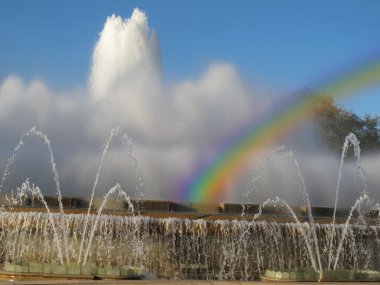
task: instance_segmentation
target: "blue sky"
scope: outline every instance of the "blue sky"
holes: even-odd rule
[[[63,90],[86,85],[94,45],[107,17],[113,13],[128,18],[136,6],[146,12],[150,26],[158,32],[161,48],[163,74],[167,83],[196,78],[213,62],[227,62],[233,64],[247,81],[262,88],[289,91],[304,88],[335,70],[340,70],[361,58],[380,52],[380,1],[373,0],[271,1],[71,1],[17,1],[0,0],[0,81],[12,74],[16,74],[27,80],[38,78],[43,80],[51,87]],[[380,105],[380,87],[357,95],[352,99],[343,103],[348,108],[362,115],[366,113],[379,114],[377,110]]]

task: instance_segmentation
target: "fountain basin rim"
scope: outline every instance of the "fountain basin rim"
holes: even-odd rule
[[[380,282],[380,271],[367,270],[343,269],[327,269],[320,271],[316,271],[313,269],[307,269],[281,270],[275,270],[267,269],[262,277],[262,281],[279,282],[345,282]]]
[[[160,211],[147,211],[143,210],[134,214],[128,211],[116,210],[110,210],[106,209],[102,211],[102,215],[107,216],[136,216],[138,213],[138,216],[156,218],[174,218],[194,220],[200,220],[200,219],[213,221],[220,220],[229,220],[252,221],[254,214],[244,214],[246,215],[227,213],[213,213],[191,212],[182,212]],[[258,222],[263,221],[267,222],[288,223],[292,223],[295,221],[292,217],[284,215],[264,214],[254,220]],[[4,212],[22,213],[23,212],[46,213],[46,208],[28,207],[2,207]],[[332,217],[314,217],[314,222],[318,224],[328,224],[332,222]],[[87,214],[87,209],[65,209],[65,214]],[[335,222],[337,224],[343,224],[346,222],[346,218],[337,218]],[[299,219],[301,223],[308,222],[308,218],[300,215]],[[51,208],[50,213],[59,213],[59,208]],[[90,215],[97,215],[97,210],[95,209],[90,210]],[[377,221],[372,218],[373,221],[367,225],[376,225]],[[351,223],[355,223],[355,219],[352,219]]]

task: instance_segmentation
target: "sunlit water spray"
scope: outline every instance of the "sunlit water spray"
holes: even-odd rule
[[[142,195],[142,189],[143,183],[142,179],[138,165],[137,160],[134,155],[134,151],[133,146],[131,140],[127,135],[122,129],[121,126],[117,126],[112,129],[103,149],[102,154],[95,178],[91,193],[89,205],[87,212],[87,217],[85,218],[84,231],[85,232],[87,231],[89,215],[91,209],[96,188],[98,184],[99,178],[102,168],[104,160],[106,156],[111,143],[115,138],[119,137],[121,140],[121,144],[126,146],[128,149],[128,157],[131,159],[135,169],[135,186],[139,199]],[[79,252],[78,264],[80,264],[82,256],[82,252],[85,239],[85,237],[83,234],[80,247]]]
[[[62,251],[60,241],[57,230],[48,206],[41,191],[38,187],[34,185],[30,185],[29,179],[27,179],[20,188],[17,188],[16,193],[11,195],[10,200],[12,205],[23,204],[23,200],[28,197],[31,196],[33,199],[36,198],[41,201],[47,213],[54,235],[54,240],[56,244],[58,251],[58,255],[61,265],[63,262]],[[61,231],[65,234],[67,234],[67,231],[61,228]],[[65,240],[65,246],[67,246],[67,237]],[[68,251],[65,257],[68,258]],[[61,227],[62,225],[64,223],[61,223]],[[67,247],[66,250],[67,252]]]
[[[257,166],[256,172],[246,188],[244,195],[246,199],[253,193],[255,192],[256,183],[260,178],[260,173],[263,168],[268,167],[268,162],[269,162],[279,155],[283,155],[289,158],[291,162],[296,168],[297,183],[305,204],[306,204],[308,217],[314,245],[314,250],[311,249],[310,245],[308,245],[309,254],[313,260],[313,262],[317,261],[317,264],[312,264],[315,269],[322,270],[322,267],[319,249],[318,240],[315,228],[315,224],[312,212],[311,204],[309,196],[305,182],[303,176],[301,172],[300,166],[293,152],[286,150],[284,146],[275,148],[269,155],[266,155],[262,163]],[[276,204],[276,202],[285,206],[292,214],[293,218],[295,218],[295,222],[299,223],[299,220],[290,207],[283,199],[277,198],[274,200],[268,200],[262,205],[265,205],[269,203]],[[243,214],[245,210],[245,206],[243,204]],[[260,215],[261,206],[259,213]],[[314,255],[314,251],[315,253],[315,258]]]
[[[357,172],[360,176],[363,185],[362,196],[356,200],[355,204],[352,208],[344,226],[342,235],[339,238],[338,247],[336,251],[336,255],[333,269],[336,269],[338,262],[341,249],[347,233],[348,226],[351,221],[354,211],[358,212],[359,218],[363,218],[361,215],[361,208],[364,204],[365,201],[368,208],[371,204],[368,196],[367,181],[365,173],[360,164],[360,143],[354,134],[350,133],[346,138],[343,146],[337,184],[332,224],[329,245],[327,269],[330,269],[332,260],[334,239],[336,231],[335,226],[336,213],[339,196],[340,186],[342,178],[342,170],[347,151],[350,144],[354,147],[354,155],[356,160]],[[309,197],[303,176],[302,176],[299,164],[292,151],[287,151],[282,147],[276,148],[268,155],[264,157],[263,162],[256,167],[255,172],[244,193],[246,199],[252,195],[254,196],[257,182],[261,179],[261,173],[263,169],[267,168],[272,160],[279,155],[284,155],[290,158],[297,170],[298,184],[304,199],[307,209],[309,224],[313,242],[314,242],[315,257],[312,248],[307,240],[305,240],[314,269],[321,271],[323,270],[320,254],[317,235]],[[278,204],[286,207],[295,219],[295,223],[299,223],[297,217],[293,212],[289,205],[283,199],[277,198],[274,200],[269,199],[260,205],[258,213],[254,215],[253,221],[261,216],[264,207],[271,204],[275,206]],[[243,217],[246,210],[247,210],[243,204]],[[318,261],[318,267],[316,266],[315,259]],[[303,234],[306,239],[306,235],[303,232]]]
[[[340,254],[342,249],[343,243],[347,234],[349,224],[353,216],[354,211],[356,210],[360,207],[365,203],[367,203],[367,205],[370,205],[370,200],[367,194],[364,194],[356,200],[350,211],[349,215],[343,228],[343,233],[341,237],[340,236],[340,241],[338,246],[337,251],[335,258],[335,261],[333,269],[336,269],[339,259]],[[333,233],[335,232],[334,223],[332,227]],[[330,261],[330,256],[329,259]]]
[[[346,268],[353,269],[376,269],[380,264],[380,257],[376,252],[379,247],[379,227],[352,223],[356,214],[362,207],[369,207],[370,201],[366,192],[354,203],[344,224],[316,224],[312,215],[309,197],[299,165],[293,153],[282,148],[275,149],[267,158],[263,167],[267,167],[274,156],[285,156],[296,167],[295,178],[297,187],[306,205],[306,216],[302,218],[308,222],[302,222],[293,209],[284,198],[268,199],[259,205],[257,213],[245,213],[242,220],[219,220],[215,221],[202,219],[195,220],[172,218],[150,218],[141,216],[127,192],[123,191],[118,183],[106,193],[95,215],[91,215],[89,211],[81,215],[51,213],[38,187],[30,184],[28,179],[9,199],[11,205],[22,205],[28,197],[39,199],[46,208],[46,213],[29,212],[21,213],[0,211],[1,240],[0,251],[6,261],[17,262],[64,263],[65,257],[63,253],[67,251],[68,261],[80,264],[93,263],[100,267],[109,266],[141,266],[155,278],[193,279],[250,280],[260,277],[266,269],[285,270],[299,268],[311,268],[317,271],[324,271],[329,265],[336,269]],[[118,138],[128,146],[130,141],[120,128],[116,126],[111,132],[103,149],[91,194],[92,199],[95,195],[103,164],[112,141]],[[120,200],[128,212],[126,216],[112,216],[103,213],[110,199]],[[274,217],[279,214],[293,222],[264,222],[269,213]],[[251,189],[247,189],[247,198],[253,193],[256,178],[252,178]],[[67,248],[61,240],[64,232],[68,241]],[[332,234],[334,245],[332,254],[329,250]],[[23,140],[12,156],[14,160]],[[43,250],[38,250],[38,244],[45,244]],[[136,179],[136,189],[142,181]],[[133,154],[132,146],[128,155]],[[11,169],[12,163],[6,168]]]
[[[7,162],[4,173],[1,180],[0,191],[4,188],[4,184],[11,173],[12,168],[18,155],[27,142],[26,139],[36,138],[42,141],[42,144],[47,148],[49,155],[49,161],[53,175],[57,193],[57,199],[59,204],[60,218],[59,235],[51,218],[50,210],[39,187],[34,185],[30,186],[28,178],[17,190],[14,195],[13,190],[10,197],[6,196],[10,206],[16,205],[28,195],[41,201],[49,215],[54,232],[55,241],[57,245],[58,253],[61,265],[63,263],[62,248],[65,253],[65,258],[68,265],[70,261],[67,222],[65,219],[65,215],[62,202],[62,196],[58,173],[50,140],[48,139],[47,135],[38,130],[37,127],[33,127],[22,135],[19,142]],[[136,192],[137,200],[137,212],[139,209],[139,199],[143,196],[142,191],[143,182],[137,160],[134,155],[134,151],[132,143],[130,139],[119,125],[111,130],[110,136],[107,140],[103,150],[101,158],[95,178],[90,198],[89,206],[84,221],[84,227],[79,249],[79,254],[76,262],[80,264],[82,257],[82,253],[86,236],[94,195],[99,179],[103,163],[111,143],[116,138],[120,139],[120,144],[128,148],[128,156],[129,160],[124,163],[132,163],[135,170],[135,188],[131,192]],[[135,209],[126,193],[121,188],[118,182],[115,187],[111,188],[105,197],[100,209],[98,211],[98,217],[90,232],[90,237],[83,262],[84,264],[90,251],[94,231],[98,224],[101,213],[105,204],[108,200],[109,196],[115,192],[124,197],[133,213]],[[63,239],[64,243],[62,247],[59,240]]]
[[[354,151],[354,155],[356,159],[357,169],[358,173],[359,173],[364,185],[363,192],[365,194],[367,194],[367,188],[366,177],[362,168],[360,164],[360,143],[356,136],[351,132],[345,139],[342,149],[341,157],[338,176],[337,183],[335,198],[334,206],[334,210],[332,220],[332,225],[336,224],[335,223],[336,217],[336,213],[338,205],[339,196],[341,185],[343,165],[346,157],[348,148],[349,148],[350,144],[353,146]],[[329,251],[329,257],[328,268],[329,270],[332,260],[332,256],[333,244],[335,233],[334,227],[332,227],[332,232],[330,240]]]
[[[64,214],[62,202],[62,196],[59,178],[58,171],[57,171],[52,148],[51,143],[46,134],[43,133],[34,126],[28,131],[22,135],[18,144],[15,148],[11,157],[8,159],[3,176],[1,182],[0,189],[0,193],[6,180],[10,173],[10,169],[14,163],[17,155],[22,148],[25,144],[24,140],[27,138],[37,137],[38,139],[42,140],[43,145],[45,145],[48,151],[49,157],[49,162],[51,166],[51,169],[56,188],[59,207],[61,218]],[[67,236],[67,230],[63,223],[60,228],[62,232],[60,233],[64,240],[65,256],[67,263],[69,263],[68,247]]]
[[[84,265],[87,260],[88,254],[89,254],[94,236],[95,231],[98,227],[99,219],[101,216],[103,209],[105,205],[108,201],[109,197],[115,193],[116,193],[124,199],[126,204],[127,205],[129,210],[133,213],[134,211],[134,207],[131,201],[129,196],[122,190],[120,184],[116,184],[115,186],[110,189],[104,197],[102,203],[97,211],[97,216],[96,218],[90,234],[87,248],[84,257],[83,263]],[[87,224],[89,214],[88,212],[86,219],[86,224]],[[81,243],[81,248],[83,245],[83,243]],[[83,241],[84,239],[84,234],[82,240]],[[80,254],[82,250],[83,249],[80,249]],[[78,258],[78,264],[80,261],[80,259],[79,260]],[[81,256],[82,255],[79,255],[79,259]],[[86,229],[83,231],[86,232]]]

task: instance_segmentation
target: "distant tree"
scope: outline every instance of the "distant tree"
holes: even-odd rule
[[[331,97],[327,96],[322,96],[320,101],[314,106],[315,120],[315,127],[322,143],[326,145],[329,149],[338,154],[340,154],[342,149],[342,145],[347,135],[351,132],[355,134],[359,140],[361,149],[364,152],[376,150],[380,150],[380,141],[378,125],[380,117],[367,115],[361,118],[356,114],[351,111],[348,111],[336,105]]]

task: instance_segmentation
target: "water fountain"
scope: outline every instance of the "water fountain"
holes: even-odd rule
[[[4,185],[17,155],[24,144],[25,137],[39,137],[48,149],[52,171],[57,190],[58,209],[51,209],[40,188],[27,179],[22,185],[9,195],[0,212],[0,254],[3,270],[0,275],[15,278],[95,278],[140,278],[147,275],[151,278],[188,279],[250,280],[264,278],[272,280],[380,280],[380,274],[376,271],[380,265],[380,244],[377,212],[370,208],[371,202],[368,196],[364,173],[360,165],[360,152],[359,143],[353,134],[348,135],[344,145],[336,191],[336,198],[332,216],[326,217],[316,216],[310,204],[307,190],[297,161],[293,153],[280,148],[272,153],[286,155],[297,168],[298,185],[306,207],[292,207],[282,198],[269,199],[260,205],[245,205],[235,208],[233,215],[227,216],[228,205],[219,205],[216,212],[208,213],[209,217],[199,218],[203,213],[185,218],[175,217],[176,212],[171,212],[172,218],[151,217],[139,199],[133,199],[117,184],[109,190],[94,211],[95,193],[103,163],[111,141],[117,137],[128,146],[129,156],[136,165],[136,188],[140,189],[142,181],[130,141],[119,126],[112,130],[103,151],[87,208],[75,213],[70,207],[65,208],[50,142],[46,136],[34,128],[24,134],[7,164],[0,188]],[[350,143],[354,146],[358,172],[363,179],[363,191],[344,219],[338,215],[337,204],[340,188],[341,173],[345,156]],[[114,198],[119,211],[106,211],[106,206]],[[255,176],[247,192],[247,198],[254,189]],[[40,203],[44,211],[26,205]]]
[[[94,249],[103,248],[99,251],[110,252],[104,243],[113,243],[112,239],[102,239],[102,243],[94,242],[96,229],[103,227],[101,222],[103,209],[112,196],[122,197],[128,213],[133,217],[138,211],[132,203],[130,198],[118,183],[106,193],[95,215],[90,214],[95,192],[103,162],[110,144],[113,139],[120,135],[122,144],[128,145],[128,155],[135,164],[136,176],[136,190],[140,189],[142,183],[136,159],[133,154],[133,148],[129,138],[119,126],[112,129],[103,151],[93,187],[86,215],[80,214],[82,221],[77,223],[80,228],[75,228],[69,223],[73,218],[65,214],[62,199],[58,174],[50,142],[47,136],[34,127],[22,135],[19,143],[8,161],[1,182],[0,189],[1,191],[17,155],[24,145],[25,138],[34,137],[41,139],[43,144],[47,147],[52,171],[57,192],[57,199],[60,213],[52,213],[39,187],[30,183],[28,178],[15,192],[5,196],[7,201],[7,209],[12,209],[4,212],[10,214],[15,206],[24,205],[27,199],[36,199],[44,206],[48,220],[41,223],[41,218],[45,213],[30,213],[18,214],[14,217],[4,217],[10,224],[2,228],[2,232],[7,250],[3,253],[4,265],[4,270],[8,272],[42,274],[49,275],[92,275],[97,274],[116,277],[121,276],[132,277],[141,276],[140,268],[134,268],[123,264],[113,268],[110,261],[106,264],[102,262],[102,267],[95,266],[95,263],[87,262]],[[130,243],[135,253],[141,240],[135,239],[136,243]],[[32,240],[26,239],[25,228],[29,226],[29,237],[34,236]],[[41,253],[37,243],[46,244],[45,250]],[[134,256],[130,249],[123,252],[130,257]],[[53,237],[54,243],[49,242],[49,237]],[[40,224],[48,228],[39,228]],[[130,234],[135,234],[134,230]],[[20,248],[24,244],[28,245]],[[80,236],[80,242],[77,241]]]

